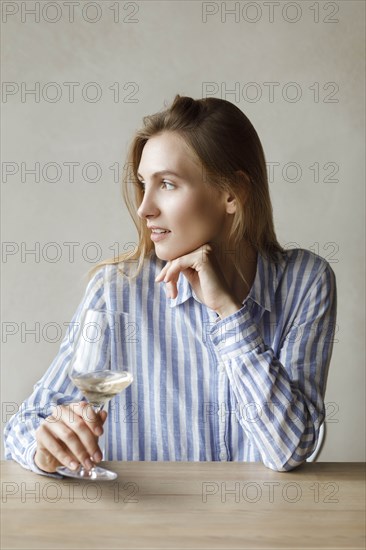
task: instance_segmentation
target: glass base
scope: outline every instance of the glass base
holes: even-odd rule
[[[113,480],[117,478],[117,474],[114,472],[98,466],[96,466],[90,470],[87,470],[81,466],[80,466],[78,470],[72,470],[64,466],[60,466],[56,468],[56,471],[64,476],[79,479],[91,480],[102,481],[109,481]]]

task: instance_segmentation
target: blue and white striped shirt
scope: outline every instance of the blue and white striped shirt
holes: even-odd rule
[[[261,461],[269,468],[280,471],[290,470],[302,463],[312,452],[317,442],[320,426],[325,417],[324,397],[335,328],[337,300],[335,275],[327,261],[307,250],[295,249],[284,252],[275,263],[258,254],[256,276],[250,292],[240,310],[223,319],[198,300],[183,274],[179,275],[177,299],[167,299],[165,285],[153,282],[165,263],[153,255],[146,259],[138,277],[130,280],[120,274],[116,265],[102,267],[90,281],[71,323],[77,323],[84,308],[106,309],[121,327],[110,343],[111,367],[122,362],[135,378],[132,385],[109,402],[104,456],[107,460],[186,461]],[[40,473],[33,460],[36,447],[35,431],[45,417],[51,414],[51,405],[82,400],[82,395],[69,379],[67,369],[71,354],[70,339],[67,333],[57,355],[45,374],[34,387],[34,391],[5,427],[6,458],[16,460],[24,467]],[[135,269],[135,264],[125,264],[124,270]]]

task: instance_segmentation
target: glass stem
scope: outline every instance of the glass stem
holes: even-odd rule
[[[102,453],[102,460],[104,459],[105,451],[105,435],[103,430],[103,434],[98,438],[98,444]],[[87,471],[82,464],[80,464],[78,472],[82,475],[86,475],[88,478],[91,472],[92,473],[95,468],[94,466],[91,470],[90,470],[88,475],[87,476]],[[104,404],[100,404],[102,405],[93,405],[93,409],[97,414],[101,411],[103,410]]]
[[[106,459],[105,458],[105,430],[103,427],[103,434],[99,437],[98,442],[102,455],[102,460]],[[98,413],[102,411],[104,407],[104,403],[100,405],[94,405],[93,407],[95,412]]]

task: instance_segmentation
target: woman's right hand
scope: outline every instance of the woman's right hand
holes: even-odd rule
[[[107,417],[107,411],[96,413],[90,404],[83,402],[55,406],[52,414],[45,419],[36,431],[37,450],[34,456],[35,464],[42,470],[49,473],[55,472],[57,466],[65,466],[76,471],[81,463],[88,470],[102,460],[102,453],[98,445],[98,438],[103,432],[103,425]]]

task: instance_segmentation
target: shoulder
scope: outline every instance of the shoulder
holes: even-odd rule
[[[283,256],[285,264],[299,270],[308,271],[315,271],[319,273],[327,269],[331,269],[330,265],[326,259],[309,250],[300,248],[291,249],[285,250]]]
[[[301,281],[302,286],[305,291],[316,285],[320,285],[335,286],[335,274],[329,262],[324,258],[309,250],[300,248],[286,250],[281,254],[278,264],[279,271],[282,271],[282,275],[285,279],[294,281]]]

